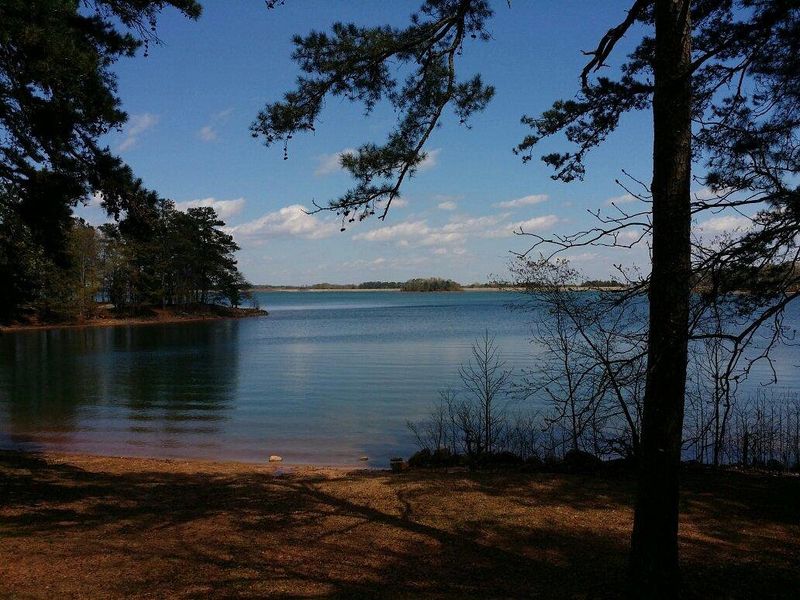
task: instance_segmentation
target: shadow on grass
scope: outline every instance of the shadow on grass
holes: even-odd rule
[[[43,595],[35,582],[48,581],[54,590],[88,596],[164,596],[303,597],[311,595],[335,597],[546,598],[616,598],[623,594],[633,486],[630,479],[561,475],[407,473],[396,477],[382,473],[354,473],[332,479],[326,476],[278,476],[247,470],[221,474],[84,470],[69,464],[48,462],[34,455],[0,453],[0,563],[9,564],[10,589],[22,595]],[[705,475],[690,473],[685,478],[682,544],[686,597],[793,597],[800,580],[797,569],[798,537],[797,503],[787,509],[786,502],[798,499],[799,481],[737,474]]]

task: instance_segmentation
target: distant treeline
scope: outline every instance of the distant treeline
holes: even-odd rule
[[[23,311],[48,321],[82,320],[94,316],[99,303],[111,303],[118,311],[135,310],[144,306],[179,306],[222,303],[239,306],[249,285],[239,271],[233,254],[239,249],[232,237],[220,229],[224,224],[210,207],[191,208],[184,212],[176,210],[172,201],[157,199],[146,213],[96,227],[74,217],[66,232],[65,255],[60,262],[49,261],[34,252],[18,259],[19,267],[27,270],[25,281],[30,283]],[[20,240],[20,250],[25,249],[24,240]]]
[[[326,282],[302,286],[257,285],[250,288],[254,290],[368,290],[397,289],[403,291],[459,291],[466,287],[492,287],[488,284],[475,284],[468,286],[464,286],[450,279],[433,277],[431,278],[413,278],[404,282],[396,281],[368,281],[357,284],[334,284]]]
[[[261,284],[250,287],[253,290],[260,291],[269,290],[354,290],[395,289],[400,289],[404,282],[378,281],[372,281],[355,284],[335,284],[326,282],[307,285],[277,285]]]
[[[618,281],[614,280],[606,280],[599,279],[595,280],[589,280],[583,281],[580,285],[580,287],[593,288],[609,288],[624,287],[624,285]]]
[[[431,278],[413,278],[403,282],[399,281],[368,281],[360,283],[340,284],[329,283],[325,282],[307,285],[277,285],[261,284],[252,286],[251,290],[367,290],[398,289],[404,291],[460,291],[464,289],[492,289],[505,288],[512,289],[509,285],[502,282],[494,282],[462,284],[450,279],[433,277]],[[599,280],[587,280],[581,283],[579,287],[586,288],[622,288],[626,285],[615,280]]]
[[[417,278],[408,280],[402,285],[401,290],[405,292],[427,292],[450,291],[460,291],[463,289],[460,284],[452,280],[433,277],[431,278]]]

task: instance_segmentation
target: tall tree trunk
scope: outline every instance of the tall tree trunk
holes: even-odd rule
[[[691,90],[689,72],[691,52],[690,0],[655,0],[655,88],[653,102],[654,138],[652,256],[652,271],[649,292],[650,311],[648,365],[642,424],[642,452],[631,549],[631,572],[634,597],[673,598],[679,594],[678,549],[677,545],[679,477],[687,363],[688,329],[691,272],[690,257]]]

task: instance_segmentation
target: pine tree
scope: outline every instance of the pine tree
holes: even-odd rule
[[[569,236],[538,239],[534,248],[551,247],[554,253],[581,245],[624,245],[618,236],[627,228],[635,228],[640,244],[652,239],[652,270],[642,287],[649,290],[650,320],[647,379],[642,430],[642,455],[631,558],[633,593],[642,597],[674,597],[678,592],[678,482],[688,342],[703,314],[704,302],[693,305],[690,290],[694,282],[707,279],[714,292],[704,297],[717,302],[735,273],[772,270],[768,285],[747,300],[751,320],[731,341],[740,349],[752,338],[754,327],[770,320],[776,328],[783,309],[799,295],[797,238],[800,215],[800,192],[796,186],[800,124],[800,9],[793,0],[634,0],[624,18],[601,39],[582,72],[576,97],[556,102],[542,116],[522,118],[532,131],[515,149],[526,161],[543,138],[562,133],[572,148],[541,157],[554,171],[553,177],[567,182],[583,177],[585,154],[603,143],[627,112],[648,110],[652,112],[654,137],[653,178],[642,197],[648,206],[641,211],[602,218],[597,228]],[[383,219],[404,183],[425,158],[425,145],[439,123],[451,113],[462,124],[486,106],[495,91],[477,75],[459,79],[457,65],[463,44],[491,41],[485,26],[493,13],[487,0],[426,0],[405,28],[334,23],[330,33],[317,32],[294,38],[294,57],[302,73],[296,89],[263,109],[251,129],[268,144],[287,144],[297,132],[313,131],[327,97],[336,96],[363,103],[368,114],[383,99],[399,113],[398,123],[383,144],[367,143],[341,158],[342,166],[354,177],[355,186],[325,207],[338,213],[345,224],[376,214]],[[752,208],[752,228],[742,237],[713,245],[692,246],[691,220],[705,211]],[[597,76],[623,35],[632,33],[635,24],[645,32],[616,77]],[[697,178],[713,192],[710,199],[690,196],[693,158]],[[409,74],[400,81],[397,72]]]

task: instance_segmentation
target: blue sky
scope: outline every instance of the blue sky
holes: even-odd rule
[[[594,223],[587,210],[609,210],[609,200],[625,193],[614,181],[625,170],[646,182],[650,179],[651,132],[647,114],[628,115],[620,130],[589,158],[586,181],[566,184],[550,180],[550,171],[538,160],[525,165],[511,151],[527,132],[518,120],[524,114],[538,114],[555,100],[574,95],[585,58],[580,52],[594,46],[605,30],[623,17],[628,2],[608,1],[601,3],[578,0],[567,2],[495,1],[495,16],[489,24],[494,40],[468,44],[458,67],[464,78],[478,71],[496,88],[496,96],[486,111],[474,117],[471,130],[459,126],[456,118],[448,114],[429,142],[430,157],[417,176],[404,187],[401,206],[394,206],[384,222],[373,219],[350,227],[342,234],[334,214],[305,215],[302,209],[338,196],[350,186],[350,179],[337,167],[337,153],[369,141],[381,142],[395,118],[385,105],[365,119],[362,107],[335,98],[327,103],[315,135],[294,136],[285,161],[280,147],[266,148],[247,131],[260,108],[292,87],[298,71],[291,59],[291,35],[329,27],[336,19],[364,24],[404,24],[418,1],[292,0],[274,10],[267,10],[262,0],[204,0],[204,14],[197,23],[185,20],[174,11],[165,12],[157,31],[165,44],[151,48],[149,56],[123,60],[115,66],[123,105],[131,118],[123,131],[111,134],[106,142],[128,162],[146,185],[183,206],[203,204],[216,206],[242,248],[238,256],[243,273],[254,283],[360,282],[437,275],[472,283],[505,274],[511,251],[523,251],[531,240],[511,233],[520,226],[543,234],[576,231]],[[646,251],[588,249],[569,253],[575,265],[592,277],[609,276],[612,263],[647,265]],[[96,219],[99,210],[88,208],[80,212]],[[561,143],[542,145],[541,154]],[[622,52],[636,40],[626,40]]]

